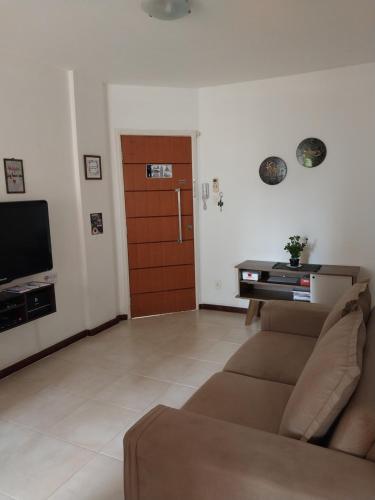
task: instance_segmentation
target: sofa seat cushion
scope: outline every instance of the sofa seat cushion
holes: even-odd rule
[[[277,433],[285,408],[294,386],[254,378],[227,372],[221,372],[212,376],[190,399],[183,408],[188,411],[213,418],[270,432]]]
[[[314,348],[317,339],[312,337],[283,333],[262,331],[251,338],[230,358],[224,368],[225,371],[249,376],[276,382],[295,385],[302,371]]]

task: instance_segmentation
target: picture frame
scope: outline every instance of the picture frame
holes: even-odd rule
[[[85,177],[86,180],[102,180],[101,156],[97,155],[84,155],[84,159]]]
[[[91,213],[90,216],[91,229],[91,233],[92,235],[96,235],[103,234],[104,230],[103,225],[103,214],[101,213]]]
[[[22,194],[26,192],[25,188],[25,184],[23,164],[23,160],[19,159],[11,158],[5,158],[4,161],[4,169],[6,185],[6,190],[7,194]]]

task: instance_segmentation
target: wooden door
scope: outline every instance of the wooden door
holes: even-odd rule
[[[131,316],[136,317],[196,309],[195,293],[194,229],[193,224],[192,168],[192,150],[191,137],[153,136],[122,136],[122,145],[129,265],[131,304]],[[171,164],[171,177],[151,177],[155,165],[165,166]]]

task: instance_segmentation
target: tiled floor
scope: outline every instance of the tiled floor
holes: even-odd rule
[[[125,431],[141,416],[158,403],[179,408],[214,372],[221,370],[225,362],[239,346],[257,330],[257,324],[245,328],[243,315],[205,311],[168,315],[127,321],[94,337],[87,338],[7,378],[0,381],[0,499],[39,500],[43,499],[64,500],[123,500],[123,456],[122,441]]]

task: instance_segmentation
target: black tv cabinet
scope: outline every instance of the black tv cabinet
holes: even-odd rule
[[[55,292],[53,283],[42,287],[28,290],[22,293],[18,293],[10,292],[5,290],[0,292],[0,333],[50,314],[56,312]]]

